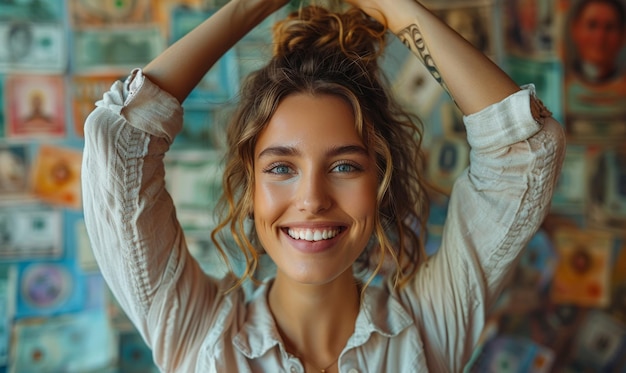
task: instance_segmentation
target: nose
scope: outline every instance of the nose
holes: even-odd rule
[[[326,178],[317,173],[311,172],[302,175],[300,181],[299,180],[297,199],[296,203],[299,211],[306,212],[313,214],[318,214],[330,208],[332,203],[331,189]]]

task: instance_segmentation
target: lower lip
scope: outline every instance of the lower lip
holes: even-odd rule
[[[283,232],[292,247],[301,252],[310,254],[321,253],[329,250],[336,244],[340,237],[346,230],[342,230],[341,232],[331,239],[322,240],[318,241],[309,241],[305,240],[295,239],[288,235],[288,233],[284,231]]]

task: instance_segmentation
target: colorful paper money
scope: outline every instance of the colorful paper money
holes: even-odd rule
[[[66,132],[65,99],[65,87],[63,77],[59,75],[12,75],[7,77],[5,91],[7,99],[7,122],[7,138],[31,139],[57,137],[65,136]]]
[[[23,196],[27,196],[30,191],[30,161],[27,145],[12,145],[0,143],[0,200],[15,199]]]
[[[101,72],[126,74],[133,68],[144,66],[158,55],[165,48],[165,41],[158,27],[154,26],[133,26],[131,27],[109,28],[97,28],[76,30],[74,34],[73,63],[76,72],[82,74]]]
[[[610,278],[611,258],[614,241],[613,236],[603,231],[581,230],[564,227],[555,232],[553,240],[559,257],[551,288],[551,297],[553,302],[561,304],[572,304],[589,307],[604,307],[609,304],[610,296]]]
[[[52,204],[70,208],[79,209],[81,206],[81,191],[80,176],[82,157],[81,151],[69,148],[49,145],[42,145],[39,150],[35,163],[33,173],[33,190],[35,195],[42,200]]]
[[[0,261],[30,260],[34,258],[47,258],[60,256],[63,251],[63,237],[62,216],[60,210],[37,206],[27,207],[5,207],[0,210]]]
[[[77,373],[97,370],[106,367],[114,362],[117,354],[117,346],[114,333],[111,327],[105,310],[95,309],[71,314],[47,318],[24,319],[17,322],[14,331],[14,338],[12,346],[12,359],[11,372],[34,372],[47,373],[60,372]]]
[[[0,72],[10,73],[21,72],[33,72],[64,73],[68,62],[67,54],[66,31],[62,24],[23,22],[18,23],[12,22],[0,22],[0,40],[7,41],[0,50]]]
[[[78,28],[85,27],[89,27],[106,26],[114,24],[119,24],[146,23],[153,20],[154,0],[69,0],[69,7],[71,12],[73,24]]]

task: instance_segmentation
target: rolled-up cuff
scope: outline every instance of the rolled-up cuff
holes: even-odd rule
[[[500,102],[493,104],[478,112],[464,117],[464,121],[467,131],[468,144],[475,149],[487,150],[513,144],[529,138],[538,132],[541,128],[541,123],[533,117],[531,110],[531,102],[535,95],[534,84],[523,86],[521,90],[509,96]]]
[[[143,74],[142,70],[137,68],[133,70],[128,78],[123,85],[122,90],[123,104],[120,113],[131,125],[154,136],[166,139],[171,144],[177,134],[181,131],[183,123],[183,109],[178,100],[168,93],[152,82]]]

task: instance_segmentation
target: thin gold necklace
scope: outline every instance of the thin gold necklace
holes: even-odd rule
[[[336,363],[337,359],[334,361],[329,365],[325,368],[321,369],[315,368],[315,369],[320,371],[320,373],[327,373],[328,369],[329,369]]]
[[[325,368],[324,369],[320,369],[320,373],[327,373],[328,368],[329,369],[337,362],[338,358],[338,356],[336,360],[335,358],[335,361],[334,361],[329,365]]]
[[[319,371],[321,373],[327,373],[328,369],[330,369],[338,360],[339,356],[337,356],[337,358],[325,368],[323,368],[321,369],[314,366],[314,369]],[[306,366],[306,364],[312,365],[311,363],[300,356],[297,357],[304,362]]]

